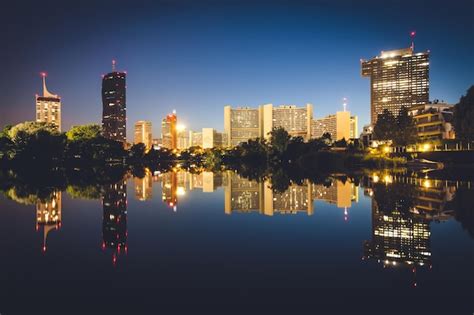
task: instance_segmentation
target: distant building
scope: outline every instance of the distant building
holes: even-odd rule
[[[409,110],[410,115],[413,117],[417,130],[417,135],[420,140],[432,140],[453,139],[455,138],[455,134],[453,125],[454,105],[443,103],[427,103],[429,104],[424,104],[412,106]]]
[[[310,103],[303,107],[298,107],[294,105],[283,105],[275,107],[271,104],[261,105],[262,110],[261,111],[263,123],[262,124],[262,137],[269,139],[270,137],[269,133],[275,128],[283,127],[292,137],[296,137],[300,136],[307,140],[311,137],[311,124],[313,116],[313,107]]]
[[[126,141],[126,72],[119,72],[115,71],[115,61],[112,62],[112,72],[103,76],[102,85],[102,101],[103,105],[102,124],[103,137],[125,143]]]
[[[177,136],[177,147],[179,150],[183,150],[189,148],[190,146],[190,133],[183,128],[180,131],[178,127]]]
[[[358,129],[358,117],[356,116],[351,116],[350,119],[350,139],[354,139],[359,138]]]
[[[254,139],[262,136],[261,133],[261,110],[259,107],[258,109],[246,107],[231,108],[231,106],[224,106],[224,132],[227,136],[227,146],[235,146],[250,139]]]
[[[189,134],[190,147],[194,147],[197,146],[202,147],[203,137],[203,136],[202,132],[190,131]]]
[[[54,124],[57,127],[58,131],[61,131],[61,98],[57,95],[51,93],[47,90],[45,78],[46,74],[42,72],[43,88],[43,96],[36,95],[36,121]]]
[[[172,114],[168,114],[162,121],[162,146],[165,148],[172,150],[177,149],[177,137],[178,139],[177,130],[177,116],[175,111],[174,110]]]
[[[225,145],[226,138],[224,134],[222,133],[217,132],[215,129],[211,128],[203,128],[202,131],[202,143],[201,147],[205,149],[208,148],[221,147]]]
[[[360,135],[360,139],[363,145],[366,146],[370,146],[371,143],[373,139],[373,126],[371,125],[365,125],[361,134]]]
[[[147,151],[148,151],[152,148],[153,144],[152,131],[152,123],[149,121],[138,121],[135,123],[134,144],[142,143],[145,144],[146,150]]]
[[[371,101],[371,124],[375,125],[378,114],[382,113],[386,108],[396,116],[403,106],[410,107],[415,105],[426,104],[429,100],[429,51],[426,52],[414,53],[413,44],[412,47],[397,50],[387,51],[382,51],[380,56],[377,56],[369,60],[361,60],[362,76],[366,77],[370,77]]]
[[[350,139],[355,138],[357,126],[357,116],[351,116],[349,111],[339,111],[335,113],[337,114],[330,115],[323,118],[314,119],[312,123],[311,134],[312,138],[319,138],[323,136],[323,134],[328,133],[330,134],[332,140]]]

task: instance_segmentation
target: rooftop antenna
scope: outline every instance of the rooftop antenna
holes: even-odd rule
[[[346,112],[347,104],[347,98],[344,97],[343,100],[343,111]]]
[[[414,41],[416,33],[416,31],[412,31],[410,32],[411,42],[411,49],[413,53],[414,50]]]
[[[112,61],[112,72],[115,72],[116,70],[116,61],[114,58]]]

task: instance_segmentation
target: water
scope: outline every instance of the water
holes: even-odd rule
[[[344,177],[324,179],[315,184],[305,180],[301,185],[291,184],[284,193],[273,192],[269,181],[259,183],[241,178],[232,172],[191,174],[184,172],[154,173],[147,171],[142,179],[129,176],[122,181],[100,187],[100,195],[89,192],[88,199],[80,198],[70,187],[65,191],[56,190],[46,198],[37,200],[34,194],[28,198],[14,189],[0,196],[0,243],[3,253],[0,262],[0,314],[32,313],[89,314],[119,313],[252,314],[412,314],[471,314],[473,310],[473,234],[472,183],[376,174],[352,180]]]

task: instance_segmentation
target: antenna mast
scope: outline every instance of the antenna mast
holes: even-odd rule
[[[416,31],[412,31],[410,32],[411,42],[411,47],[413,53],[414,50],[414,41],[416,33]]]

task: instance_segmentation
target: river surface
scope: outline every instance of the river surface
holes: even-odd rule
[[[43,199],[21,197],[13,190],[0,194],[0,315],[41,313],[80,314],[309,314],[472,314],[474,273],[473,240],[473,187],[471,182],[374,174],[356,180],[344,177],[333,177],[314,184],[305,179],[300,185],[291,183],[285,191],[274,191],[269,181],[249,181],[232,172],[192,174],[180,171],[165,173],[146,171],[143,178],[126,177],[117,183],[102,186],[99,199],[88,199],[69,190],[55,191]]]

